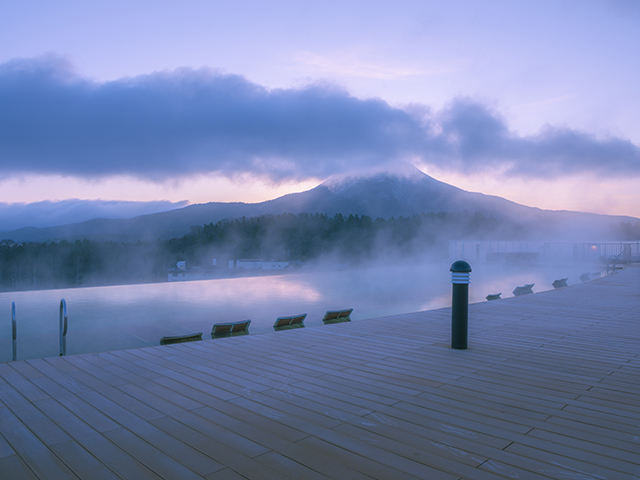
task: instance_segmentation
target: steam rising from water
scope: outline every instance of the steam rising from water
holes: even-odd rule
[[[12,301],[16,301],[19,359],[57,355],[58,323],[58,306],[61,297],[66,299],[69,315],[68,354],[156,345],[162,336],[201,331],[206,339],[214,323],[252,319],[250,334],[271,332],[276,317],[307,312],[306,328],[323,328],[321,317],[327,309],[355,308],[351,318],[356,322],[367,318],[406,313],[449,306],[451,299],[449,262],[437,264],[425,264],[325,271],[311,271],[285,275],[172,283],[4,293],[0,293],[0,310],[9,311]],[[486,294],[502,292],[506,298],[516,286],[535,282],[534,291],[549,290],[554,279],[569,277],[569,284],[579,283],[578,275],[584,271],[584,266],[535,267],[531,266],[502,266],[475,264],[471,275],[470,302],[483,301]],[[10,323],[6,322],[0,329],[0,342],[7,346],[11,337]],[[0,361],[10,360],[10,348],[2,348]]]

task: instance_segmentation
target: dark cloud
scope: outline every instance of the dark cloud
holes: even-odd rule
[[[152,201],[148,202],[85,200],[72,199],[61,201],[44,201],[26,204],[22,203],[0,203],[0,231],[9,231],[25,227],[35,227],[40,228],[81,222],[97,218],[119,219],[131,218],[136,216],[166,211],[186,206],[187,202]]]
[[[510,174],[541,177],[582,172],[596,172],[617,177],[640,174],[640,148],[629,141],[617,138],[600,139],[574,130],[547,127],[536,136],[523,137],[513,134],[502,117],[482,103],[461,97],[437,113],[424,108],[399,109],[377,99],[360,100],[332,85],[316,85],[295,89],[267,89],[236,75],[221,74],[207,69],[184,69],[98,83],[74,75],[71,66],[60,57],[48,56],[36,59],[15,60],[0,66],[0,174],[36,172],[89,177],[124,174],[161,181],[202,172],[216,172],[228,175],[251,172],[276,180],[324,177],[355,168],[374,166],[400,159],[413,158],[463,172],[505,167]]]
[[[0,166],[5,172],[28,171],[87,176],[97,176],[119,173],[158,179],[206,171],[217,171],[227,174],[250,171],[269,175],[275,179],[330,175],[347,164],[379,161],[416,149],[422,132],[411,116],[378,100],[359,100],[334,87],[315,86],[299,89],[268,90],[239,76],[218,74],[208,70],[177,70],[98,84],[69,75],[67,65],[52,57],[42,59],[11,62],[0,67]]]
[[[565,127],[561,128],[546,125],[538,134],[531,136],[518,136],[509,131],[506,121],[496,112],[484,105],[467,98],[458,98],[433,119],[442,125],[439,137],[444,143],[443,149],[450,160],[450,168],[462,171],[480,171],[490,169],[500,169],[510,176],[546,178],[585,173],[597,174],[611,177],[640,176],[640,148],[630,141],[614,137],[601,138]]]

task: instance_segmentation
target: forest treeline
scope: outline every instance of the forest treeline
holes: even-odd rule
[[[477,240],[501,238],[526,239],[532,234],[526,228],[478,213],[431,213],[416,216],[374,220],[367,216],[350,215],[298,214],[271,215],[193,226],[190,233],[180,238],[130,243],[106,242],[85,240],[18,244],[10,240],[0,241],[0,289],[5,290],[19,290],[166,281],[168,270],[184,259],[189,266],[210,266],[215,257],[219,269],[227,268],[228,260],[250,258],[269,260],[357,264],[373,260],[396,259],[400,256],[410,257],[429,254],[441,258],[448,256],[448,239],[472,239]],[[631,240],[640,239],[640,224],[620,224],[620,239]]]

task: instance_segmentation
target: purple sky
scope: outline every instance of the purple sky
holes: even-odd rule
[[[39,208],[53,200],[94,200],[73,211],[116,216],[139,213],[143,207],[130,202],[258,201],[309,188],[337,173],[409,160],[430,175],[466,189],[501,196],[532,206],[640,216],[640,98],[637,94],[640,70],[636,49],[640,42],[640,3],[633,0],[476,1],[226,2],[192,1],[83,2],[62,0],[55,2],[2,2],[0,13],[0,204],[43,202]],[[0,219],[4,211],[18,212],[9,205],[0,205]],[[149,203],[149,211],[166,204]]]

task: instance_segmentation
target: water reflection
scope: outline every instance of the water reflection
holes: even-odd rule
[[[449,306],[452,297],[448,264],[289,273],[284,275],[169,283],[4,293],[0,294],[0,361],[11,360],[11,302],[15,300],[18,325],[18,359],[58,355],[58,308],[61,297],[66,299],[69,316],[69,331],[67,337],[67,353],[72,354],[157,345],[161,337],[199,331],[208,339],[213,323],[251,319],[251,335],[271,331],[275,317],[307,313],[306,327],[321,326],[324,311],[354,307],[353,320],[420,311]],[[549,290],[554,279],[569,277],[569,284],[576,283],[586,267],[538,267],[475,265],[471,275],[470,302],[480,302],[487,294],[502,292],[504,297],[510,297],[514,286],[535,282],[534,291]]]

